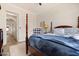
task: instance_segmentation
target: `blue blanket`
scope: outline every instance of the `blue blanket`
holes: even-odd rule
[[[30,46],[31,46],[36,49],[42,52],[46,55],[53,56],[79,56],[79,41],[71,37],[55,36],[56,35],[32,35],[29,39]]]

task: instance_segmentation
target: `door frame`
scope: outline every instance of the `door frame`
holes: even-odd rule
[[[19,17],[18,13],[17,13],[10,11],[6,10],[6,28],[7,26],[7,14],[16,16],[16,26],[17,24],[16,29],[17,27],[16,31],[17,33],[16,32],[16,36],[17,34],[16,39],[18,43],[19,35]],[[6,39],[7,37],[7,30],[6,32]],[[7,43],[7,38],[6,40],[6,45]]]

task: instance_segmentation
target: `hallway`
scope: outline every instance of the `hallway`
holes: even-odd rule
[[[7,41],[7,45],[10,46],[16,44],[17,44],[17,42],[15,36],[11,34],[8,34]]]

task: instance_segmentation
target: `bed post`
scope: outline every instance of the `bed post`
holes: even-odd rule
[[[26,54],[28,54],[28,14],[26,14]]]
[[[50,27],[50,33],[52,33],[52,22],[51,20]]]
[[[79,28],[79,15],[78,17],[78,21],[77,28]]]

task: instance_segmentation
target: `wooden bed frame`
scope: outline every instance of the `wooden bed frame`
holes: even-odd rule
[[[66,25],[62,25],[54,27],[55,28],[72,28],[72,26]]]
[[[31,54],[31,55],[36,56],[43,56],[44,54],[38,50],[33,48],[29,45],[28,40],[28,35],[25,36],[27,37],[26,39],[27,43],[26,41],[26,54],[28,54],[28,50]],[[72,26],[68,25],[62,25],[54,27],[55,28],[72,28]],[[77,27],[79,28],[79,16],[78,19],[78,23]],[[28,30],[27,33],[28,34]]]

